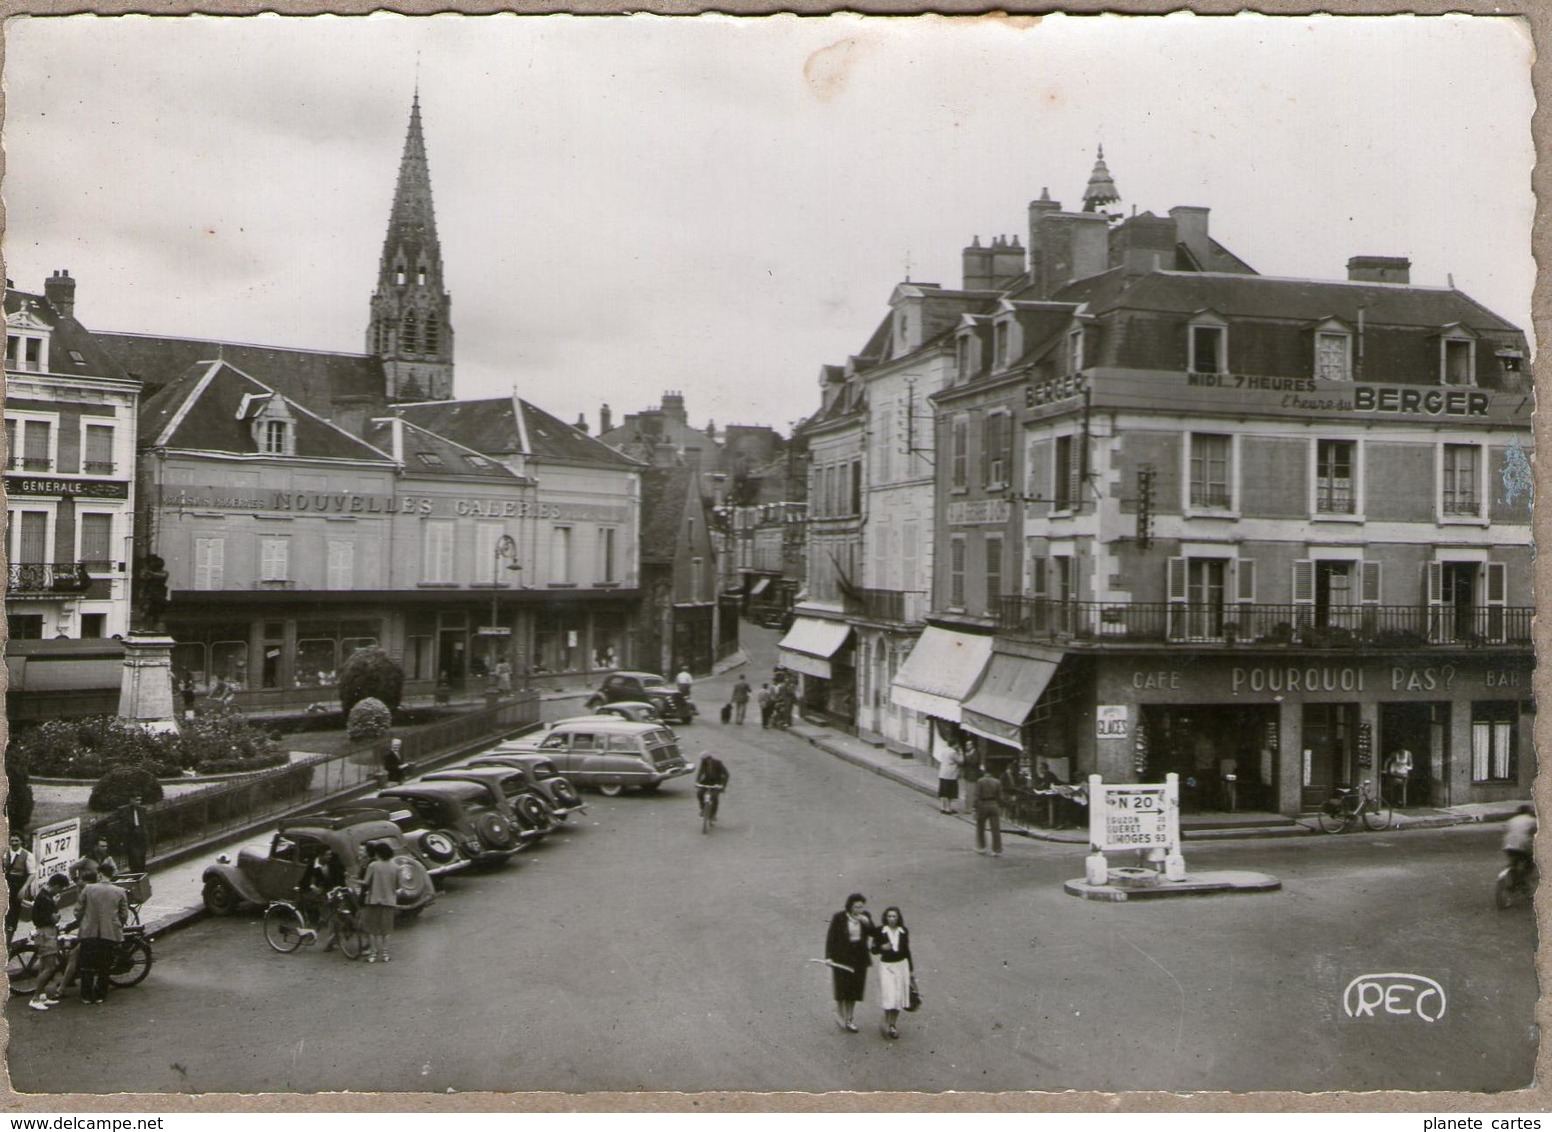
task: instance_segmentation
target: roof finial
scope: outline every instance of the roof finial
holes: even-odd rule
[[[1106,165],[1101,144],[1098,148],[1097,158],[1083,197],[1083,211],[1088,212],[1100,211],[1104,206],[1118,203],[1120,199],[1119,192]]]

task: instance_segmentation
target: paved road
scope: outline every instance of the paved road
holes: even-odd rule
[[[96,1009],[71,1003],[41,1015],[9,1003],[11,1079],[20,1091],[608,1090],[1351,1089],[1510,1089],[1530,1082],[1534,1053],[1534,924],[1526,909],[1500,915],[1490,905],[1498,831],[1490,827],[1216,844],[1187,851],[1191,868],[1260,868],[1284,879],[1281,893],[1112,905],[1064,896],[1060,881],[1082,873],[1082,848],[1014,839],[1000,861],[976,856],[968,823],[938,814],[934,801],[827,755],[789,735],[715,723],[716,688],[696,693],[711,719],[683,730],[687,754],[715,744],[735,773],[719,829],[703,837],[684,781],[655,796],[595,797],[574,828],[497,872],[459,877],[419,921],[396,935],[391,965],[351,964],[335,954],[272,954],[253,918],[204,922],[161,941],[151,978]],[[832,1023],[826,972],[805,960],[820,955],[828,915],[852,889],[866,892],[875,911],[898,902],[912,928],[926,1005],[891,1043],[877,1035],[875,1002],[859,1009],[863,1033],[846,1035]],[[1341,991],[1353,974],[1395,971],[1432,975],[1448,987],[1448,1012],[1441,1023],[1342,1021]]]

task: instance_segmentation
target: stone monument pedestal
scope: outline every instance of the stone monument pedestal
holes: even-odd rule
[[[122,669],[118,716],[124,720],[156,733],[178,732],[172,675],[171,653],[176,641],[166,633],[132,631],[123,640],[125,651]]]

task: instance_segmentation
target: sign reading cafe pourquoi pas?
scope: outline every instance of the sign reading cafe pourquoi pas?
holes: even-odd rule
[[[164,498],[163,508],[181,511],[220,511],[291,515],[461,517],[622,522],[629,520],[629,509],[624,506],[575,502],[540,502],[531,500],[466,498],[420,495],[395,495],[349,492],[292,491],[272,489],[213,489],[203,490],[180,489]]]

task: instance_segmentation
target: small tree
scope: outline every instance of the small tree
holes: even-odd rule
[[[367,697],[359,701],[351,708],[347,720],[347,733],[351,741],[359,744],[374,743],[387,735],[391,727],[391,713],[385,704],[375,698]]]
[[[144,767],[133,765],[120,765],[108,770],[93,787],[87,804],[93,812],[112,812],[139,796],[144,803],[151,804],[162,800],[163,790],[155,775]]]
[[[403,667],[379,646],[357,650],[347,659],[341,669],[339,679],[339,695],[342,709],[349,713],[358,702],[368,697],[378,700],[391,711],[397,709],[401,701],[404,678]]]
[[[8,783],[8,794],[6,804],[7,817],[10,831],[20,835],[29,825],[34,809],[34,798],[30,783],[30,775],[25,756],[9,752],[6,759],[6,772]]]

